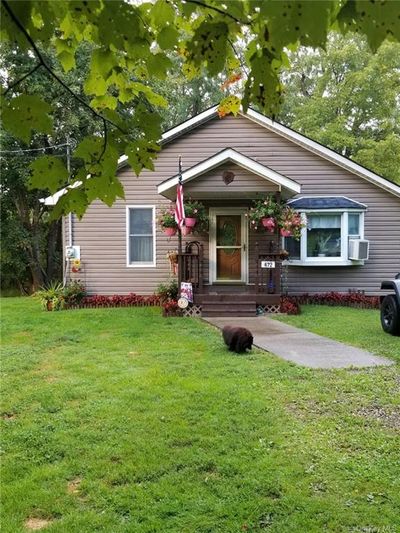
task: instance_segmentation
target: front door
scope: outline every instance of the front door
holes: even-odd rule
[[[212,283],[242,283],[247,281],[247,231],[246,220],[244,215],[246,211],[242,209],[218,209],[211,209],[210,255],[210,278]]]

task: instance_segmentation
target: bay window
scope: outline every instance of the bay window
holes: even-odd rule
[[[127,219],[127,266],[135,267],[140,267],[155,266],[155,210],[153,206],[128,206],[126,215]]]
[[[284,239],[283,245],[289,253],[289,264],[301,266],[346,266],[360,264],[363,262],[349,259],[348,247],[349,239],[364,239],[364,213],[367,206],[344,197],[304,197],[287,202],[291,207],[300,212],[304,222],[300,240],[296,241],[290,237]]]
[[[342,218],[340,214],[321,213],[317,214],[309,213],[307,216],[307,258],[320,257],[341,257],[342,226]]]

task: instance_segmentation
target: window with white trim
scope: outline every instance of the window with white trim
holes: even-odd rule
[[[155,266],[155,210],[154,206],[129,206],[127,209],[127,266]]]
[[[301,232],[301,239],[297,241],[290,237],[284,239],[284,247],[289,253],[289,263],[296,265],[323,266],[334,266],[360,264],[348,259],[348,245],[349,239],[364,239],[364,211],[344,210],[299,210],[306,225]]]

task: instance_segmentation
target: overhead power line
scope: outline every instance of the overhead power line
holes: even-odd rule
[[[38,152],[44,152],[49,149],[58,148],[69,146],[68,142],[63,144],[56,145],[52,145],[40,148],[24,149],[12,150],[0,151],[0,155],[5,154],[21,153]]]

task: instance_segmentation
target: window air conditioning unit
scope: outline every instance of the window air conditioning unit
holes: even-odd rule
[[[349,260],[365,260],[369,258],[369,241],[360,239],[349,239]]]

